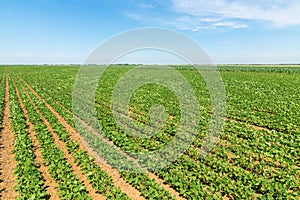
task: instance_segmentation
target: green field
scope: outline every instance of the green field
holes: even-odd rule
[[[294,65],[288,66],[224,65],[219,67],[226,91],[226,114],[225,123],[218,142],[211,152],[204,158],[198,157],[211,119],[211,107],[210,96],[203,78],[191,67],[173,66],[191,85],[198,99],[200,116],[197,120],[199,126],[194,140],[187,150],[168,167],[151,172],[138,173],[114,170],[114,158],[107,158],[106,151],[110,143],[127,152],[138,153],[149,152],[162,148],[174,139],[180,119],[180,111],[176,97],[171,91],[164,87],[154,84],[148,84],[135,91],[130,100],[130,117],[140,126],[150,125],[149,109],[155,104],[160,104],[166,108],[166,123],[159,132],[149,138],[136,138],[119,127],[114,120],[111,105],[111,95],[118,80],[128,72],[132,66],[109,66],[99,81],[95,101],[97,117],[104,139],[96,138],[90,145],[109,167],[103,167],[83,143],[75,129],[72,111],[72,92],[79,66],[0,66],[1,99],[0,107],[3,111],[1,117],[3,122],[1,138],[6,137],[7,131],[14,135],[12,154],[4,155],[1,147],[1,157],[12,157],[15,164],[13,168],[15,178],[11,195],[20,199],[165,199],[300,199],[300,66]],[[5,123],[5,107],[9,107],[9,121],[11,129]],[[4,179],[1,175],[1,187],[6,187]],[[9,93],[9,101],[5,103],[5,97]],[[1,174],[9,173],[2,169]]]

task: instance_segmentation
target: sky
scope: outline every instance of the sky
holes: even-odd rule
[[[166,28],[184,34],[202,46],[213,62],[226,64],[233,63],[300,63],[300,1],[294,0],[146,0],[25,0],[0,0],[0,64],[53,64],[82,63],[97,46],[109,38],[122,32],[138,28],[151,27]],[[164,52],[153,52],[149,51],[141,52],[120,59],[119,62],[130,62],[134,60],[138,62],[151,62],[151,59],[158,62],[166,63],[179,60],[172,55],[168,55]]]

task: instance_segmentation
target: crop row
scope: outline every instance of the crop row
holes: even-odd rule
[[[48,130],[46,125],[42,121],[38,113],[35,112],[34,108],[26,97],[19,86],[20,95],[24,104],[25,108],[28,112],[29,121],[30,120],[34,127],[35,135],[41,147],[40,147],[44,161],[43,164],[47,166],[52,178],[57,182],[59,195],[63,199],[90,199],[87,191],[84,185],[80,181],[77,176],[73,172],[71,166],[68,162],[64,156],[63,152],[57,147],[51,134]]]
[[[84,151],[78,151],[78,144],[75,142],[69,139],[67,132],[60,122],[58,122],[49,109],[31,93],[30,95],[31,99],[39,106],[39,110],[43,113],[45,113],[45,116],[48,120],[53,126],[53,128],[59,136],[67,145],[68,150],[73,154],[74,158],[78,160],[77,163],[82,164],[83,169],[88,165],[92,165],[87,169],[91,168],[95,169],[97,167],[95,163],[91,162],[91,158],[87,159],[87,153]],[[121,176],[129,183],[131,183],[133,187],[137,188],[141,193],[141,194],[147,198],[155,197],[156,198],[169,198],[167,199],[174,198],[170,194],[158,185],[154,180],[149,178],[147,174],[140,173],[120,172]],[[117,190],[110,188],[111,183],[109,183],[110,179],[109,177],[105,178],[102,178],[99,180],[95,178],[94,173],[92,174],[88,171],[84,171],[91,176],[88,177],[93,181],[100,181],[104,179],[109,182],[101,183],[108,185],[104,190],[107,194],[112,195],[118,196],[122,195],[119,190]],[[108,149],[111,148],[109,145],[97,137],[96,140],[89,139],[88,141],[96,141],[97,148],[94,149],[98,152],[106,153],[106,156],[103,155],[105,159],[108,156],[116,156],[112,154],[111,155]],[[108,161],[115,162],[115,158],[113,157]],[[102,187],[104,186],[98,183],[94,184]],[[92,133],[88,133],[88,136],[95,135]],[[114,163],[109,163],[112,164],[114,167]],[[31,92],[29,90],[27,92]]]
[[[222,76],[227,92],[227,105],[228,115],[232,118],[277,130],[295,134],[299,125],[299,115],[293,111],[299,109],[299,102],[297,102],[297,91],[299,91],[298,82],[298,74],[270,73],[248,72],[250,73],[236,72],[222,72]],[[49,71],[49,79],[45,82],[37,81],[42,83],[45,86],[53,84],[59,86],[59,91],[54,96],[58,95],[58,98],[63,101],[63,97],[59,97],[61,93],[71,95],[72,91],[72,83],[74,82],[78,68],[72,68],[68,73],[66,70],[59,73],[54,69]],[[101,77],[102,88],[98,92],[99,98],[114,86],[120,77],[126,73],[130,69],[115,68],[106,70],[108,71]],[[209,105],[205,99],[210,97],[203,91],[203,80],[199,79],[192,70],[179,70],[194,88],[198,96],[205,96],[205,98],[201,98],[201,105]],[[38,79],[39,75],[34,75],[29,77]],[[71,102],[71,96],[66,96],[68,102]],[[26,79],[33,84],[35,80]],[[63,81],[60,76],[67,77]],[[68,109],[71,109],[71,104],[69,103]],[[287,90],[284,88],[290,88]]]
[[[102,107],[103,105],[107,106],[107,103],[103,102],[103,99],[108,99],[106,95],[108,95],[116,81],[114,81],[118,79],[116,78],[112,78],[111,74],[107,79],[113,81],[106,81],[104,80],[103,87],[100,87],[102,92],[100,92],[101,96],[98,97],[101,98],[101,102],[97,101],[101,104]],[[296,133],[287,134],[283,134],[279,133],[281,135],[277,136],[274,136],[274,134],[272,135],[272,139],[277,138],[280,143],[283,143],[283,145],[296,144],[299,139],[298,134]],[[66,95],[70,93],[69,88],[71,87],[66,87],[69,89],[55,90],[51,90],[51,88],[48,89],[52,92],[50,93],[58,94],[54,97],[62,99],[64,98],[66,99],[70,99],[71,98]],[[67,106],[69,104],[68,101],[69,100],[65,100],[64,102]],[[118,75],[114,77],[119,77]],[[267,137],[268,137],[268,135],[264,135]],[[105,88],[104,86],[105,84],[106,86]],[[197,90],[198,92],[198,88],[197,86]],[[240,110],[243,111],[243,109]],[[286,140],[283,139],[286,138]],[[113,71],[114,72],[117,70]],[[67,85],[69,84],[64,84]]]
[[[19,199],[44,199],[47,197],[47,193],[45,191],[44,181],[42,176],[38,168],[33,150],[33,146],[30,138],[28,134],[29,134],[28,126],[25,119],[13,86],[12,84],[9,84],[9,89],[10,99],[9,97],[10,105],[11,123],[15,138],[14,147],[15,160],[17,165],[14,173],[17,178],[17,184],[15,188],[19,193]]]
[[[240,186],[235,188],[238,188],[242,191],[241,192],[236,191],[238,190],[230,191],[233,193],[243,195],[247,194],[249,195],[254,193],[250,191],[248,192],[250,193],[246,193],[242,190],[240,189],[242,188],[247,189],[246,187],[242,187],[243,185],[243,183],[240,183]],[[216,163],[222,167],[218,168],[222,171],[226,170],[229,167],[233,167],[229,165],[229,166],[226,167],[226,166],[220,162]],[[234,177],[239,177],[245,172],[241,171],[242,173],[232,171],[234,172],[231,173],[235,173]],[[257,191],[260,187],[261,188],[266,186],[260,185],[262,186],[258,185],[257,187],[256,185]],[[255,180],[257,177],[256,176],[252,176],[251,180]],[[108,119],[109,121],[109,116],[105,116],[107,117],[101,117],[104,119]],[[227,177],[227,181],[226,184],[227,184],[232,181],[230,181]],[[206,172],[208,170],[212,170],[210,168],[206,168]],[[118,139],[121,137],[119,136],[114,137]],[[220,188],[219,191],[223,190],[223,188]],[[106,112],[105,111],[106,110],[102,110],[105,112],[100,112],[102,113]],[[265,179],[261,179],[261,182],[264,180]],[[268,186],[271,187],[272,187],[272,185]],[[113,131],[109,131],[107,132],[111,132]],[[192,189],[190,192],[190,194],[192,190],[193,191]],[[249,178],[246,179],[249,180]],[[260,180],[260,179],[256,179],[258,180]],[[208,163],[210,162],[205,162]],[[170,174],[169,177],[171,176]],[[223,184],[218,184],[221,185]],[[123,139],[125,139],[124,137]],[[294,183],[293,181],[292,183]],[[187,195],[186,193],[185,195]],[[111,125],[110,126],[111,128]]]
[[[260,126],[265,127],[289,134],[292,134],[299,138],[298,134],[300,125],[299,121],[300,115],[294,110],[299,110],[300,106],[299,97],[297,94],[299,90],[299,74],[253,73],[239,73],[239,77],[235,76],[228,72],[224,72],[223,77],[226,85],[227,95],[227,99],[228,117],[254,124]]]
[[[271,196],[293,196],[297,195],[298,188],[293,186],[298,182],[291,175],[298,170],[292,168],[298,165],[297,157],[299,151],[296,144],[299,138],[296,132],[290,131],[286,135],[275,131],[273,132],[255,131],[239,127],[239,123],[233,123],[225,129],[225,134],[222,134],[222,139],[226,139],[226,150],[219,148],[215,149],[205,160],[204,166],[205,172],[215,179],[213,186],[207,187],[212,184],[202,179],[204,175],[199,175],[203,182],[198,182],[192,179],[194,173],[199,174],[202,168],[190,167],[187,169],[194,169],[193,174],[183,170],[188,166],[200,166],[199,159],[194,156],[197,155],[196,149],[191,148],[184,160],[178,164],[175,163],[159,174],[162,177],[170,184],[184,195],[191,198],[197,196],[197,192],[191,188],[202,187],[209,194],[217,193],[222,196],[227,194],[244,195],[250,196],[258,193],[262,194],[267,193]],[[138,145],[133,140],[128,142],[128,136],[122,134],[115,124],[110,112],[106,106],[107,103],[103,102],[105,106],[102,106],[103,112],[98,112],[100,121],[104,122],[103,127],[108,127],[106,132],[108,137],[118,145],[122,146],[125,140],[127,143],[123,149],[128,150],[136,149],[142,147],[151,149],[157,143],[145,143]],[[48,94],[52,92],[61,99],[66,97],[64,101],[60,101],[65,107],[69,107],[70,94],[69,87],[59,90],[49,88]],[[239,181],[236,187],[232,186],[233,189],[223,188],[222,184],[229,185],[233,185],[237,179]],[[99,92],[103,96],[96,101],[100,101],[109,96],[109,92]],[[197,148],[201,146],[201,138],[197,138],[194,144]],[[288,169],[278,167],[277,161],[281,161],[278,163],[284,163]],[[177,176],[171,173],[167,173],[172,169],[183,176]],[[165,141],[169,138],[164,138],[160,135],[158,139]],[[266,163],[260,157],[266,158],[271,161]],[[190,180],[189,188],[183,183]],[[104,83],[114,86],[114,81]],[[226,177],[221,179],[215,178],[219,175]],[[42,95],[49,87],[45,87],[44,91],[39,93]],[[226,160],[233,154],[232,161]],[[249,117],[249,113],[245,113],[245,118]],[[144,115],[141,121],[147,121]],[[140,113],[141,110],[136,109],[135,112]],[[249,186],[243,188],[243,183]],[[266,184],[271,181],[270,187]],[[271,116],[263,119],[271,119]],[[257,161],[260,162],[257,164],[252,164]],[[275,171],[271,167],[277,167]],[[280,183],[275,184],[276,180]],[[64,93],[57,91],[66,91]],[[276,162],[271,160],[275,158]],[[234,196],[238,198],[243,196]],[[265,111],[261,113],[269,113]],[[290,194],[286,192],[290,190]],[[200,132],[199,136],[203,135]],[[256,173],[260,174],[257,177]],[[67,85],[71,83],[64,83]]]
[[[31,93],[27,89],[28,98],[30,98],[36,106],[37,108],[43,115],[50,124],[51,127],[58,136],[60,140],[64,142],[68,151],[72,155],[74,159],[76,164],[80,166],[82,171],[85,173],[89,181],[97,192],[104,194],[105,197],[111,199],[119,199],[117,198],[126,199],[130,199],[125,194],[121,192],[120,188],[116,188],[113,183],[111,177],[104,171],[94,162],[94,158],[88,155],[86,150],[79,149],[79,145],[76,141],[72,140],[68,132],[64,126],[58,120],[48,108],[38,99]]]
[[[236,192],[234,193],[237,194],[242,194],[244,195],[249,194],[247,195],[253,194],[253,191],[248,193],[242,192],[237,192],[237,189],[232,191]],[[222,178],[228,181],[225,181],[226,184],[231,183],[230,185],[233,185],[231,180],[228,178]],[[170,177],[175,176],[172,174],[167,174],[170,176],[167,178],[163,175],[161,176],[168,180]],[[232,188],[242,188],[242,187],[244,183],[240,183],[240,185],[236,187],[231,186],[233,187]],[[235,173],[235,177],[239,177],[242,175],[237,174],[240,172],[234,172],[234,171],[231,173]],[[223,166],[221,165],[220,169],[224,171],[223,169],[227,169],[230,167],[224,167],[224,163]],[[191,192],[183,193],[184,197],[185,196],[189,194],[189,193],[192,194],[192,191],[196,191],[194,190],[189,191]],[[212,170],[206,167],[205,169],[207,169],[204,171],[210,173],[208,174],[214,173],[206,170]],[[188,164],[193,165],[192,162],[195,162],[191,160],[190,160]],[[218,189],[216,190],[221,191],[223,190],[222,186],[220,189]],[[183,163],[182,162],[182,166],[184,166],[183,164],[187,165],[186,164],[188,163]],[[255,175],[252,179],[253,180],[255,179]],[[219,162],[218,165],[223,164]],[[197,193],[193,195],[200,195]],[[177,172],[177,174],[176,175],[180,177]],[[215,185],[215,191],[216,189],[217,188]],[[197,183],[196,186],[199,186]],[[186,173],[185,176],[187,175]],[[209,179],[212,180],[214,179]],[[178,185],[177,188],[179,187]],[[195,169],[197,169],[196,167]],[[195,185],[194,183],[193,185]],[[205,195],[207,195],[206,193]],[[191,197],[193,197],[192,195]],[[183,177],[184,179],[184,176]],[[177,178],[178,180],[178,177]],[[172,186],[172,183],[171,184]]]
[[[245,146],[241,148],[248,148],[245,145],[254,144],[248,147],[254,151],[253,153],[259,153],[266,154],[266,156],[274,154],[279,160],[279,155],[281,160],[284,159],[289,162],[293,160],[297,163],[297,155],[299,155],[299,148],[297,148],[297,141],[291,141],[293,140],[290,135],[284,134],[274,131],[269,135],[268,133],[261,131],[254,131],[249,129],[245,130],[245,126],[238,128],[237,123],[233,126],[226,126],[229,127],[224,130],[228,132],[228,134],[223,134],[222,137],[227,140],[231,138],[230,141],[240,139],[239,144]],[[198,138],[194,141],[194,145],[200,147],[202,144],[202,139]],[[103,109],[101,113],[103,115],[109,111],[108,106],[107,109]],[[171,140],[165,134],[163,140]],[[108,113],[107,117],[103,117],[104,119],[112,117]],[[71,119],[72,115],[71,116],[70,112],[68,118]],[[58,105],[56,109],[61,109]],[[253,145],[255,145],[256,148],[253,148]],[[68,113],[64,114],[68,116]],[[257,137],[253,137],[254,134]],[[139,140],[136,141],[138,144]],[[236,147],[231,146],[236,149]],[[106,108],[101,105],[102,107]],[[153,138],[156,139],[158,138]]]

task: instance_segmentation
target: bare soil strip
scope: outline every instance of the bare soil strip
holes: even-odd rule
[[[145,198],[141,196],[140,192],[128,183],[122,178],[121,177],[117,169],[112,168],[104,159],[99,157],[96,153],[90,150],[87,151],[87,152],[89,156],[90,156],[94,157],[97,164],[100,168],[108,173],[108,175],[112,177],[113,182],[116,187],[120,187],[121,191],[128,195],[130,198],[138,200],[142,199],[146,199]],[[80,136],[74,128],[66,122],[64,118],[62,117],[41,97],[27,84],[26,83],[27,86],[34,95],[47,106],[59,121],[67,130],[69,133],[71,139],[75,141],[79,144],[79,149],[82,150],[86,150],[87,148],[86,149],[87,144],[82,140]]]
[[[1,162],[0,171],[0,199],[6,199],[4,200],[14,199],[18,196],[16,190],[15,192],[14,187],[16,184],[16,179],[14,175],[14,170],[16,166],[15,159],[14,161],[15,156],[13,152],[14,146],[14,134],[12,131],[10,120],[9,115],[10,117],[9,96],[9,92],[8,77],[6,77],[5,100],[3,120],[3,129],[1,132],[1,136],[0,141],[1,145],[0,152],[0,164]]]
[[[84,173],[80,170],[80,167],[76,165],[74,159],[71,154],[67,151],[65,143],[61,141],[50,125],[50,123],[46,120],[42,114],[35,105],[30,97],[26,91],[26,95],[29,100],[33,106],[35,110],[40,116],[43,122],[47,127],[49,132],[51,133],[54,140],[54,142],[59,149],[61,149],[64,154],[64,156],[67,160],[71,166],[74,173],[84,185],[86,188],[90,196],[94,199],[98,199],[102,200],[106,199],[104,196],[98,193],[97,192],[97,191],[92,188],[92,186],[87,179],[87,178]],[[24,113],[27,112],[23,105],[22,104],[24,110],[23,111]],[[19,94],[18,93],[18,98],[20,98]],[[32,128],[34,126],[29,122],[31,124]]]
[[[246,125],[251,127],[252,128],[256,131],[264,130],[267,131],[272,131],[271,129],[264,127],[257,126],[252,124],[250,124],[246,122],[241,121],[234,119],[224,118],[224,120],[229,121],[242,123]]]
[[[15,85],[16,96],[17,95],[22,110],[24,114],[25,119],[28,126],[29,137],[32,142],[34,154],[36,157],[36,161],[38,165],[39,166],[40,166],[38,170],[40,171],[42,176],[45,181],[46,190],[49,195],[50,195],[50,199],[59,199],[58,192],[57,188],[58,186],[55,181],[51,176],[49,172],[47,167],[43,164],[44,162],[40,148],[41,148],[39,143],[35,135],[36,135],[33,124],[29,121],[28,112],[25,108],[20,96],[18,90]]]
[[[148,172],[148,174],[150,178],[155,180],[157,184],[161,185],[161,187],[162,187],[166,190],[170,192],[171,194],[172,195],[176,197],[176,199],[182,200],[186,199],[184,197],[180,196],[180,195],[177,191],[172,188],[171,187],[170,185],[166,184],[166,182],[162,179],[161,179],[157,176],[154,174],[150,172]]]

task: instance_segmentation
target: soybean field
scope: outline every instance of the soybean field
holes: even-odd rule
[[[122,199],[300,199],[300,66],[218,66],[226,93],[226,116],[224,116],[224,125],[215,146],[205,157],[200,157],[204,138],[208,130],[212,114],[210,94],[202,77],[191,67],[171,66],[186,79],[191,86],[199,103],[199,116],[196,120],[198,125],[194,139],[178,158],[164,168],[152,170],[143,167],[144,173],[138,173],[128,170],[121,170],[115,167],[114,158],[107,159],[106,150],[112,147],[131,153],[146,153],[160,149],[172,141],[176,135],[181,116],[179,103],[172,91],[158,84],[147,84],[137,89],[131,97],[129,104],[129,116],[138,126],[142,127],[150,124],[151,118],[149,111],[152,105],[162,105],[165,109],[164,124],[158,132],[148,137],[136,137],[122,129],[115,120],[111,99],[115,86],[122,77],[134,67],[130,65],[115,65],[107,68],[98,81],[94,105],[101,134],[94,134],[92,145],[85,140],[85,135],[79,134],[73,110],[73,88],[80,66],[0,66],[0,117],[1,121],[0,150],[0,199]],[[84,125],[89,126],[83,119],[79,119]]]

